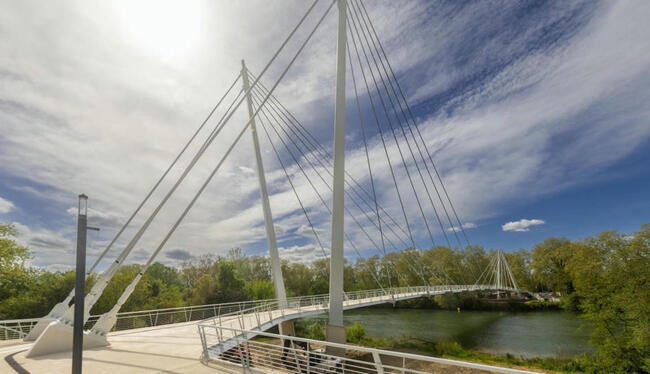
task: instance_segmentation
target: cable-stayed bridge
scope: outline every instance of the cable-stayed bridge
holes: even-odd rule
[[[243,61],[241,71],[214,107],[89,269],[88,275],[111,255],[111,251],[137,217],[143,217],[142,223],[84,298],[84,348],[115,347],[115,340],[125,336],[145,338],[150,334],[155,340],[142,343],[171,354],[174,348],[162,349],[164,336],[184,339],[191,335],[200,341],[201,349],[196,352],[209,366],[216,362],[246,372],[393,372],[427,372],[407,367],[407,361],[437,362],[441,359],[408,356],[346,345],[342,310],[450,293],[467,292],[520,292],[502,251],[497,251],[482,273],[472,274],[474,284],[462,285],[442,269],[431,269],[407,256],[407,266],[417,279],[407,279],[391,262],[372,273],[378,289],[345,294],[343,280],[345,250],[362,258],[362,252],[374,251],[385,258],[394,251],[433,247],[439,242],[451,247],[465,247],[471,244],[432,155],[431,147],[418,124],[363,2],[358,0],[315,1],[310,6],[258,75],[251,73]],[[213,314],[201,317],[200,324],[191,318],[192,308],[183,308],[191,314],[182,323],[157,326],[153,316],[160,316],[160,311],[140,312],[149,317],[149,330],[113,333],[125,314],[119,312],[150,265],[154,262],[247,131],[251,132],[276,299],[250,304],[244,303],[213,306]],[[334,141],[330,151],[276,96],[275,90],[335,5],[338,10]],[[296,200],[296,210],[302,214],[316,250],[330,259],[328,295],[290,298],[286,296],[271,206],[265,176],[260,137],[268,143]],[[217,138],[224,146],[222,156],[155,248],[147,261],[108,313],[91,318],[89,311],[151,225]],[[0,323],[0,331],[16,334],[26,340],[24,361],[71,350],[74,309],[72,292],[38,322],[14,321]],[[345,166],[347,83],[352,83],[352,107],[363,147],[363,172],[355,176]],[[328,312],[327,343],[295,338],[291,321],[302,316]],[[273,82],[267,86],[261,83],[291,40],[299,45]],[[265,334],[284,342],[279,347],[261,346],[252,337]],[[324,213],[330,218],[331,227],[329,240],[317,226]],[[350,349],[365,352],[373,359],[364,364],[346,354]],[[181,173],[157,202],[153,200],[176,169]],[[238,124],[232,118],[245,101],[249,120]],[[179,160],[198,144],[198,148],[184,167],[179,166]],[[235,139],[227,139],[222,130],[227,126],[235,131]],[[268,334],[263,331],[277,325],[281,335]],[[321,209],[311,206],[306,201],[315,197]],[[150,213],[142,211],[145,204],[156,206]],[[482,365],[483,369],[517,373]],[[476,366],[446,360],[447,364]],[[222,314],[221,307],[237,309]],[[402,358],[402,367],[392,362]],[[204,313],[211,306],[199,306]]]
[[[114,332],[110,333],[106,342],[111,347],[91,349],[85,352],[91,362],[84,364],[89,372],[193,372],[229,372],[239,359],[249,360],[241,364],[248,368],[255,367],[258,372],[293,371],[297,365],[309,366],[309,357],[305,357],[305,343],[311,347],[311,373],[338,372],[337,364],[348,368],[347,372],[358,372],[352,368],[363,364],[365,372],[376,372],[378,367],[390,373],[392,369],[407,373],[424,372],[409,370],[428,364],[465,367],[492,372],[521,373],[525,371],[445,359],[385,351],[342,344],[337,345],[356,352],[376,353],[381,358],[376,362],[360,362],[338,358],[329,360],[334,366],[327,366],[328,356],[317,347],[329,343],[296,338],[292,330],[281,336],[264,331],[295,319],[321,314],[327,312],[329,300],[328,294],[288,298],[285,305],[276,299],[218,304],[123,313],[118,314]],[[466,292],[490,292],[495,290],[495,285],[442,285],[369,290],[345,293],[343,308],[347,310],[435,295]],[[69,352],[40,355],[36,360],[20,357],[14,362],[13,356],[33,347],[32,343],[0,348],[8,363],[13,362],[17,372],[67,372],[69,368]],[[25,337],[39,319],[0,321],[0,338],[11,341]],[[261,342],[253,338],[260,337],[281,338],[294,344],[295,348]],[[519,289],[504,287],[501,292],[518,293]],[[240,355],[236,349],[246,345],[246,355]],[[293,354],[291,360],[281,358],[289,353]],[[95,322],[100,316],[92,316],[90,321]],[[389,365],[397,359],[399,365]]]

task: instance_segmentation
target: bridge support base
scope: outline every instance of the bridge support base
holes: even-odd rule
[[[73,326],[64,324],[57,319],[49,324],[35,342],[31,349],[27,352],[26,357],[33,357],[62,352],[71,351],[73,340]],[[92,348],[110,345],[105,336],[101,336],[91,333],[84,332],[83,345],[84,348]]]
[[[52,318],[46,317],[42,317],[37,323],[30,331],[28,335],[22,340],[27,341],[35,341],[49,325],[49,324],[53,322],[55,320]]]
[[[292,320],[290,321],[285,321],[280,323],[278,329],[279,327],[279,331],[280,335],[295,336],[296,336],[295,332],[295,328],[294,321]]]
[[[346,342],[346,334],[345,327],[341,326],[332,325],[328,324],[326,329],[327,341],[329,342],[345,344]],[[345,348],[332,347],[328,346],[326,348],[326,354],[341,357],[345,356]]]
[[[56,304],[53,308],[48,315],[40,319],[35,326],[31,329],[29,334],[23,339],[26,341],[35,341],[49,325],[52,322],[58,318],[62,317],[69,307],[69,299],[67,299],[62,302]]]

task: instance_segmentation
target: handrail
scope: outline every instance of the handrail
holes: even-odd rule
[[[211,325],[224,326],[224,322],[232,322],[234,317],[242,329],[246,326],[245,319],[252,320],[251,328],[262,329],[263,326],[270,327],[284,320],[296,318],[305,313],[320,313],[329,306],[329,295],[324,295],[306,296],[295,298],[282,307],[278,300],[273,302],[201,320],[199,325],[212,320]],[[494,286],[484,285],[443,285],[441,286],[431,286],[401,287],[389,289],[380,289],[366,290],[347,293],[344,302],[344,308],[355,308],[379,302],[391,302],[411,298],[415,296],[438,294],[449,292],[461,292],[479,290],[492,289]],[[281,311],[280,315],[273,315],[277,311]],[[384,297],[384,299],[377,300],[377,297]],[[319,307],[314,309],[314,305]]]
[[[266,368],[271,371],[304,368],[311,373],[336,373],[349,371],[354,372],[384,372],[423,373],[412,366],[419,367],[423,363],[441,364],[512,374],[533,374],[528,371],[475,363],[380,349],[341,343],[337,343],[277,334],[254,330],[247,330],[207,324],[198,324],[198,329],[203,349],[202,361],[225,365],[240,365],[244,368],[254,367],[262,371]],[[256,335],[278,339],[282,345],[252,340]],[[229,340],[224,340],[224,332],[228,335],[236,337],[236,342],[220,349]],[[354,354],[355,358],[345,356],[346,351],[362,352],[367,355]],[[330,347],[343,352],[335,356],[328,354]],[[364,356],[373,358],[367,361],[361,360]],[[315,349],[315,347],[325,347],[325,349]],[[393,360],[385,360],[392,356]],[[353,369],[367,369],[357,371]]]
[[[264,299],[243,301],[157,309],[138,311],[122,312],[118,313],[118,320],[113,331],[155,326],[174,323],[196,321],[204,321],[219,317],[224,318],[243,313],[253,313],[259,308],[267,312],[271,306],[275,306],[274,310],[280,310],[280,305],[278,299]],[[389,289],[376,289],[345,292],[345,300],[354,300],[405,293],[425,293],[460,290],[470,291],[479,290],[495,290],[494,285],[440,285],[436,286],[415,286],[397,287]],[[22,339],[41,318],[29,318],[24,319],[0,320],[0,340]],[[319,295],[298,296],[287,298],[287,308],[318,304],[329,303],[329,294],[317,294]],[[89,318],[87,325],[92,323],[98,319],[100,315],[94,315]],[[505,291],[516,291],[509,288],[501,288]]]

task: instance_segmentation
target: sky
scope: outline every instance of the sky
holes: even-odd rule
[[[580,239],[608,229],[631,233],[650,220],[650,26],[648,1],[401,1],[364,1],[471,244],[507,250],[528,249],[551,235]],[[12,222],[19,232],[18,241],[34,252],[30,264],[52,270],[65,270],[74,266],[77,194],[89,195],[89,223],[102,231],[89,233],[89,264],[96,259],[240,72],[242,58],[252,72],[258,75],[312,3],[303,1],[75,1],[49,2],[0,0],[0,222]],[[238,246],[251,256],[268,254],[252,142],[247,131],[156,259],[171,266],[204,254],[223,255]],[[334,6],[274,91],[276,96],[328,151],[332,149],[334,110],[337,11]],[[323,255],[268,140],[258,131],[281,258],[308,263]],[[243,104],[163,208],[130,255],[128,262],[145,263],[248,120]],[[348,66],[346,93],[346,168],[367,190],[370,182]],[[402,223],[401,212],[378,132],[368,131],[368,145],[379,203]],[[327,252],[329,243],[329,215],[288,152],[279,151]],[[139,228],[180,175],[200,146],[195,141],[107,255],[112,260]],[[321,0],[261,79],[268,88],[273,85],[331,2]],[[452,237],[454,227],[433,228],[433,244],[427,235],[412,193],[404,194],[417,248],[445,243],[443,231]],[[346,229],[363,257],[380,253],[346,215]],[[198,137],[201,142],[226,108],[221,105]],[[370,101],[360,96],[361,118],[371,119]],[[397,171],[400,188],[407,188],[404,168]],[[346,244],[346,255],[351,261],[358,255]],[[425,216],[434,223],[432,208],[424,206]],[[327,204],[332,195],[319,185]],[[388,151],[396,157],[397,146],[389,144]],[[351,211],[363,220],[360,210]]]

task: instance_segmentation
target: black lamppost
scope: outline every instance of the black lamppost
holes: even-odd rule
[[[74,303],[73,351],[72,364],[72,374],[82,374],[83,339],[84,315],[85,280],[86,250],[86,244],[87,230],[100,231],[96,228],[87,226],[87,203],[88,197],[84,194],[80,194],[78,202],[78,222],[77,237],[76,260],[75,292]]]

